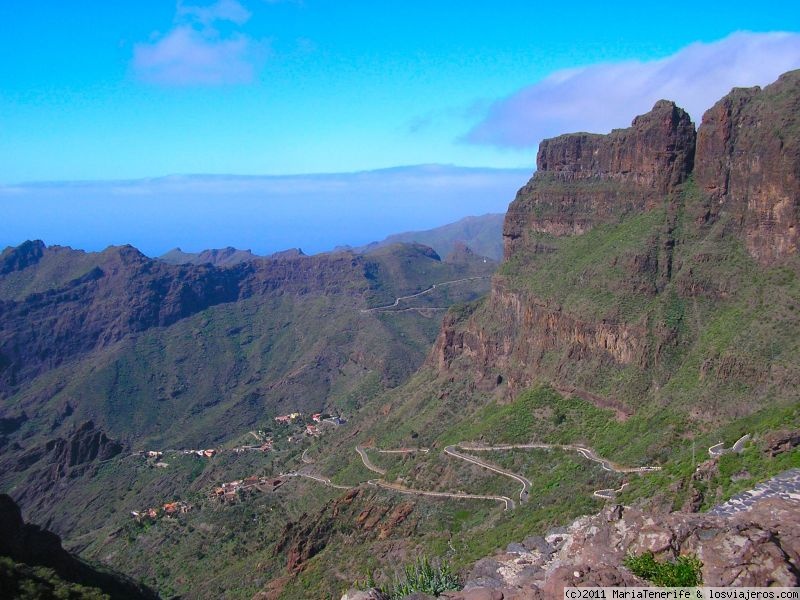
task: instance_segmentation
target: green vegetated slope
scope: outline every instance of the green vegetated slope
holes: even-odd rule
[[[503,255],[502,242],[502,236],[503,214],[485,214],[487,215],[467,217],[451,224],[429,230],[409,232],[391,235],[382,241],[374,243],[360,249],[368,251],[397,243],[420,243],[431,247],[442,257],[448,256],[456,247],[458,243],[463,243],[470,247],[476,254],[496,260],[501,260]]]
[[[749,256],[741,239],[733,233],[733,224],[724,216],[708,229],[695,226],[706,202],[691,180],[679,192],[679,199],[662,208],[631,217],[615,225],[602,225],[581,236],[558,238],[539,236],[555,253],[519,255],[503,265],[500,274],[504,287],[560,307],[564,312],[586,321],[628,324],[646,331],[647,351],[639,365],[600,365],[577,361],[565,361],[563,356],[544,357],[545,373],[556,368],[577,385],[621,400],[628,406],[647,409],[656,406],[685,415],[697,410],[696,417],[716,423],[757,410],[760,403],[797,402],[798,360],[800,349],[800,285],[795,258],[766,269]],[[657,270],[644,266],[668,260],[672,263],[670,277],[660,286]],[[664,245],[669,244],[672,256],[664,257]],[[490,312],[475,319],[491,319]]]
[[[419,374],[401,393],[387,421],[374,424],[373,436],[391,445],[407,443],[443,444],[466,440],[523,443],[529,441],[588,444],[603,455],[624,464],[665,464],[687,453],[694,438],[697,457],[720,438],[732,443],[738,436],[798,425],[800,334],[800,288],[796,258],[770,268],[756,264],[724,218],[707,230],[694,225],[703,202],[692,180],[681,189],[677,210],[670,216],[666,207],[622,219],[618,224],[598,226],[584,235],[559,238],[542,234],[538,237],[554,251],[517,256],[503,265],[495,281],[504,291],[559,307],[560,311],[583,321],[627,323],[645,330],[648,342],[644,363],[626,364],[569,354],[575,348],[565,344],[542,356],[538,374],[541,383],[567,381],[602,398],[613,397],[629,408],[632,416],[622,421],[613,413],[576,396],[566,397],[549,387],[536,386],[508,403],[502,385],[475,384],[470,356],[463,356],[450,373]],[[643,256],[657,256],[663,243],[668,222],[673,248],[671,277],[657,290],[654,271],[639,274],[629,266]],[[494,305],[484,300],[469,309],[461,309],[463,327],[487,333],[498,327]]]
[[[757,264],[724,220],[705,230],[695,225],[702,199],[692,180],[680,189],[679,209],[670,215],[667,207],[597,227],[583,236],[556,238],[542,234],[541,241],[556,250],[506,262],[496,279],[505,290],[551,302],[580,319],[632,323],[649,332],[648,363],[623,365],[570,355],[567,347],[543,359],[538,382],[509,401],[500,382],[495,388],[475,379],[469,356],[446,374],[427,366],[407,384],[380,397],[360,413],[359,438],[324,448],[318,468],[340,482],[354,484],[376,476],[364,470],[352,447],[356,441],[381,448],[430,447],[430,454],[385,455],[369,450],[373,462],[387,470],[386,479],[417,489],[516,496],[519,483],[440,453],[446,445],[460,442],[582,444],[623,466],[661,466],[663,471],[644,474],[613,474],[569,451],[543,450],[483,453],[479,456],[526,476],[533,482],[531,501],[506,514],[500,504],[477,501],[414,499],[429,520],[449,523],[419,530],[403,547],[407,561],[423,551],[463,566],[507,544],[598,509],[604,503],[591,495],[594,490],[628,485],[619,497],[622,502],[642,502],[682,508],[693,495],[702,509],[710,507],[786,469],[800,466],[798,449],[771,456],[768,450],[771,434],[800,428],[797,380],[800,296],[795,259],[767,269]],[[346,543],[344,538],[332,541],[297,577],[296,589],[331,590],[322,581],[336,570]],[[630,272],[636,256],[659,254],[667,221],[674,244],[671,277],[657,290],[651,274]],[[450,317],[463,316],[464,326],[484,332],[499,327],[490,300],[450,310]],[[702,478],[694,476],[699,464],[708,459],[707,447],[722,441],[731,444],[747,432],[755,439],[742,454],[726,455]],[[615,397],[631,411],[625,419],[578,396],[559,393],[548,382],[563,383],[565,379],[600,397]],[[367,565],[386,579],[391,578],[393,558],[376,541],[366,541],[370,550],[362,553]],[[410,497],[384,491],[398,502]],[[695,293],[701,287],[710,297]]]
[[[591,492],[628,483],[618,499],[687,510],[708,508],[778,472],[800,466],[800,452],[788,442],[776,451],[775,440],[800,428],[800,265],[796,250],[796,212],[780,206],[797,207],[795,139],[786,136],[796,126],[800,73],[795,71],[767,90],[734,91],[757,99],[750,108],[725,98],[713,111],[698,140],[699,173],[692,174],[695,138],[680,131],[686,168],[653,187],[643,191],[640,182],[657,181],[664,173],[647,162],[642,146],[653,144],[654,165],[675,148],[671,141],[659,147],[659,137],[680,111],[667,103],[658,103],[659,118],[638,118],[633,128],[588,141],[602,146],[579,166],[566,163],[557,175],[539,174],[522,190],[506,221],[511,251],[494,280],[490,298],[451,309],[428,363],[406,385],[380,396],[359,413],[356,439],[329,443],[317,468],[338,481],[353,483],[368,476],[353,449],[355,442],[378,448],[429,447],[431,453],[394,457],[368,450],[373,461],[387,470],[386,478],[407,488],[515,495],[520,484],[441,454],[446,445],[460,442],[582,444],[622,466],[660,466],[663,470],[644,474],[609,474],[570,450],[542,450],[481,454],[496,464],[516,469],[533,481],[531,501],[509,512],[490,502],[418,499],[415,503],[435,525],[390,550],[375,540],[366,540],[365,563],[386,579],[400,553],[408,562],[426,552],[464,565],[496,549],[603,505]],[[347,541],[333,538],[295,579],[292,590],[328,591],[325,575],[336,572]],[[753,438],[744,451],[709,462],[708,447],[721,441],[728,446],[748,432]],[[620,173],[585,174],[595,156],[616,158]],[[739,128],[715,147],[718,123]],[[788,126],[776,129],[759,112],[777,113]],[[630,155],[619,142],[638,137],[643,143]],[[725,168],[730,170],[730,185],[715,184],[715,178],[725,179]],[[453,523],[455,528],[439,529],[437,518]],[[398,502],[412,497],[384,490]],[[553,152],[556,161],[577,155]],[[770,169],[757,168],[769,155]],[[572,139],[555,142],[568,149]]]
[[[50,569],[42,567],[33,567],[22,563],[18,563],[7,557],[0,557],[0,590],[6,598],[20,598],[34,600],[52,598],[68,598],[76,600],[107,600],[111,597],[98,589],[69,582],[62,579]]]
[[[73,354],[44,362],[41,373],[13,386],[2,400],[2,487],[21,501],[30,519],[50,525],[70,542],[89,533],[100,523],[117,524],[128,519],[128,511],[142,504],[180,498],[199,475],[194,465],[173,464],[179,473],[144,473],[127,467],[123,456],[132,450],[211,447],[244,442],[248,431],[270,425],[274,416],[292,411],[350,413],[372,396],[402,383],[420,365],[439,327],[442,311],[364,312],[367,307],[391,303],[397,295],[415,294],[443,281],[470,279],[420,296],[413,306],[438,308],[479,296],[487,289],[493,263],[446,263],[427,248],[398,245],[368,259],[299,257],[268,264],[266,268],[288,272],[300,270],[297,281],[255,292],[246,290],[260,285],[261,267],[252,264],[226,269],[163,266],[135,254],[136,269],[120,267],[116,249],[92,255],[30,243],[33,259],[24,265],[11,250],[3,254],[16,268],[5,275],[30,282],[18,289],[41,288],[39,272],[64,271],[54,291],[34,295],[8,292],[8,316],[30,304],[32,313],[43,313],[41,328],[57,322],[58,335],[37,338],[38,356],[56,355],[61,343]],[[140,300],[139,288],[151,293],[161,283],[152,275],[171,268],[172,287],[199,271],[246,287],[238,300],[213,303],[169,324],[127,322],[132,331],[109,343],[97,341],[89,350],[68,346],[71,335],[83,335],[85,319],[112,321],[131,305],[122,292],[131,296],[131,302],[153,302],[141,312],[164,310],[149,296]],[[124,453],[98,469],[86,467],[80,472],[59,462],[77,460],[50,456],[51,440],[68,439],[74,429],[90,418],[107,435],[126,444]],[[68,302],[77,297],[103,305],[87,317],[77,317]],[[334,285],[326,283],[326,264],[345,265]],[[216,476],[217,483],[246,475],[233,472]],[[271,458],[260,473],[272,473]],[[82,511],[90,504],[96,507],[92,514]],[[13,335],[10,323],[3,335]],[[96,273],[86,282],[85,273]]]
[[[80,482],[101,504],[117,510],[94,532],[85,520],[74,521],[73,545],[92,558],[122,568],[156,587],[165,595],[249,597],[259,589],[281,598],[334,598],[369,571],[385,583],[399,567],[421,555],[444,557],[459,569],[507,544],[597,510],[605,503],[592,492],[627,485],[618,500],[679,508],[705,509],[773,474],[800,465],[799,449],[772,447],[780,432],[799,429],[800,264],[794,251],[770,258],[774,249],[755,233],[761,222],[730,198],[721,202],[714,186],[702,185],[685,153],[687,167],[662,195],[624,184],[624,176],[565,182],[544,175],[519,192],[539,191],[551,205],[528,207],[522,242],[508,236],[511,250],[487,298],[457,297],[455,287],[431,290],[415,306],[454,302],[425,364],[411,378],[404,364],[420,364],[439,322],[417,311],[356,313],[355,309],[390,305],[396,297],[420,292],[436,281],[465,276],[415,246],[379,251],[363,271],[367,283],[343,317],[341,299],[299,295],[205,309],[163,329],[176,334],[168,343],[151,331],[125,341],[124,359],[86,368],[86,376],[101,372],[118,393],[101,395],[133,399],[114,405],[147,441],[215,442],[220,428],[243,430],[271,425],[263,397],[286,411],[315,394],[324,395],[330,407],[346,410],[349,422],[313,440],[288,441],[290,430],[272,431],[279,440],[275,453],[243,459],[222,455],[208,461],[172,460],[168,471],[144,463],[112,461]],[[387,471],[383,479],[408,489],[518,497],[520,482],[443,453],[445,447],[459,442],[581,444],[622,466],[661,466],[661,471],[643,474],[609,472],[567,448],[481,452],[481,458],[531,479],[530,499],[507,511],[495,500],[437,499],[378,488],[354,447],[363,444],[372,462]],[[346,491],[294,476],[275,492],[246,496],[230,507],[207,498],[209,487],[248,473],[275,475],[300,469],[354,488]],[[187,498],[196,508],[184,516],[140,526],[123,514],[141,500],[155,501]],[[13,396],[14,408],[25,411],[34,400],[64,393],[55,369],[33,382],[41,388]],[[161,394],[168,435],[128,407],[153,401],[150,394]],[[707,448],[721,440],[728,445],[747,432],[754,436],[743,452],[708,462]],[[388,456],[377,449],[428,447],[429,452]],[[653,173],[635,164],[624,170],[644,181]],[[176,367],[149,380],[161,360]],[[679,109],[661,102],[656,107],[671,119]],[[671,121],[658,118],[634,121],[639,128]],[[232,370],[204,366],[222,356]],[[596,222],[591,219],[587,197],[597,201]],[[190,401],[192,419],[174,407]],[[614,144],[632,134],[626,130],[610,135]],[[34,431],[34,422],[24,422],[16,432]],[[54,400],[42,414],[59,414]],[[773,230],[792,228],[774,218]],[[110,365],[125,365],[122,378]],[[510,211],[507,226],[521,216]],[[103,497],[113,487],[117,499]]]
[[[765,451],[770,431],[800,427],[796,390],[790,383],[797,363],[797,282],[792,265],[765,269],[757,265],[723,222],[705,230],[695,226],[695,211],[701,207],[699,192],[691,180],[680,191],[679,211],[669,214],[668,206],[599,226],[585,235],[565,238],[541,237],[555,252],[539,253],[504,265],[498,279],[504,288],[556,303],[580,319],[626,321],[648,330],[658,352],[646,366],[617,364],[557,354],[544,358],[540,382],[508,399],[502,383],[489,387],[466,367],[443,374],[429,364],[402,386],[383,392],[375,388],[359,401],[360,409],[340,432],[312,442],[313,470],[340,484],[359,485],[378,476],[364,468],[354,449],[356,442],[382,448],[429,447],[430,454],[387,455],[367,450],[374,463],[387,470],[386,479],[414,489],[518,496],[518,482],[442,454],[444,446],[457,442],[583,444],[624,466],[662,465],[664,471],[640,475],[610,473],[570,451],[545,450],[481,453],[481,457],[532,480],[531,500],[506,513],[498,502],[472,500],[435,499],[374,489],[336,510],[343,493],[308,481],[304,488],[332,501],[306,504],[287,487],[285,503],[301,502],[305,515],[258,507],[263,500],[246,500],[251,510],[279,515],[258,539],[272,550],[260,556],[263,576],[243,575],[234,553],[203,554],[201,564],[230,564],[230,570],[210,584],[245,596],[259,586],[282,590],[282,597],[336,598],[349,584],[372,570],[379,580],[390,580],[398,564],[423,554],[445,558],[461,568],[509,543],[599,509],[604,503],[592,491],[628,484],[619,500],[666,503],[678,509],[698,490],[706,508],[786,468],[800,466],[797,450],[772,457]],[[672,275],[657,292],[652,273],[637,274],[629,269],[636,256],[659,254],[667,221],[674,244]],[[707,459],[707,448],[721,440],[731,444],[746,432],[756,437],[743,454],[724,456],[706,481],[692,479],[698,464]],[[613,396],[631,409],[626,420],[586,400],[558,392],[548,382],[567,379],[601,397]],[[452,308],[449,317],[484,330],[501,327],[493,318],[491,300]],[[278,551],[275,531],[283,519],[306,531],[303,545]],[[164,572],[146,580],[167,590],[185,558],[169,552],[161,555]],[[148,564],[135,541],[123,555],[144,574]],[[413,509],[400,523],[382,531],[397,507],[411,502]],[[131,540],[168,539],[158,524],[145,533],[133,532]],[[226,509],[204,509],[190,519],[229,519]],[[714,298],[684,298],[685,289],[712,290]],[[193,524],[174,552],[200,535]],[[773,373],[766,381],[752,375],[760,365]],[[228,534],[232,539],[251,539],[251,530]],[[191,576],[198,586],[206,586],[202,569]],[[301,568],[286,568],[299,555]]]

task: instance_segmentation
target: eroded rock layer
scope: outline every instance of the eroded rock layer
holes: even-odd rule
[[[764,293],[763,288],[746,289],[763,267],[797,269],[800,204],[800,71],[793,71],[766,88],[735,89],[707,112],[697,134],[688,115],[669,101],[658,101],[651,112],[635,118],[631,127],[602,135],[576,133],[542,141],[537,158],[537,172],[511,202],[504,225],[505,262],[493,280],[491,295],[481,307],[448,315],[428,362],[450,380],[466,370],[477,384],[510,397],[542,378],[558,387],[584,390],[584,395],[615,406],[614,395],[624,393],[635,402],[667,384],[723,307],[737,306],[744,318],[731,336],[743,332],[753,304],[743,298]],[[776,377],[773,351],[768,362],[751,337],[738,344],[712,352],[690,367],[694,385],[763,385]],[[777,283],[774,293],[793,310],[791,282]],[[638,381],[637,393],[628,386],[597,385],[598,378]],[[776,331],[797,323],[775,308]]]
[[[713,218],[725,211],[734,216],[736,223],[743,233],[749,253],[763,264],[770,264],[783,257],[796,253],[800,242],[800,227],[798,223],[800,203],[800,70],[785,74],[775,83],[764,88],[735,89],[705,113],[697,138],[697,157],[695,173],[698,183],[710,198],[708,217]]]
[[[537,158],[537,171],[529,183],[520,190],[508,210],[503,231],[506,259],[530,244],[531,240],[526,234],[531,231],[559,236],[584,233],[599,223],[615,221],[632,211],[646,210],[663,201],[664,196],[687,178],[693,167],[695,142],[695,131],[689,115],[673,103],[663,100],[656,103],[652,111],[635,118],[631,128],[616,130],[607,135],[580,133],[564,135],[541,142]]]

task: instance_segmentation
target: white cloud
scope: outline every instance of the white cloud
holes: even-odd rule
[[[663,98],[672,100],[688,111],[698,125],[704,111],[733,88],[769,84],[785,71],[800,68],[800,33],[755,33],[739,32],[713,43],[695,43],[666,58],[647,62],[635,61],[597,65],[555,72],[543,80],[494,103],[485,116],[464,138],[467,142],[505,147],[533,147],[543,138],[575,131],[606,132],[615,127],[627,127],[634,116],[649,111],[655,101]]]
[[[163,85],[214,85],[247,83],[253,80],[258,66],[266,54],[267,46],[264,41],[257,40],[239,31],[222,34],[216,24],[224,21],[240,27],[249,20],[250,14],[237,0],[219,0],[213,4],[201,6],[178,3],[174,29],[148,43],[135,44],[132,65],[138,77],[145,82]]]

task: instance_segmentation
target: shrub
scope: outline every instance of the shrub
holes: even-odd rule
[[[402,573],[396,576],[390,585],[378,588],[393,600],[398,600],[408,595],[419,592],[437,596],[443,592],[450,590],[459,590],[461,586],[458,576],[452,570],[448,563],[443,563],[438,567],[433,565],[427,557],[422,557],[412,564],[406,565]],[[360,589],[377,588],[372,572],[369,572],[365,580],[356,582],[355,587]]]
[[[647,552],[639,555],[629,555],[624,561],[625,566],[638,576],[651,582],[657,586],[666,587],[693,587],[701,584],[702,580],[701,573],[702,562],[694,556],[679,556],[675,562],[657,562],[652,552]]]

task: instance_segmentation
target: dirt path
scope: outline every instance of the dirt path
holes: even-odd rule
[[[294,471],[286,474],[281,474],[281,477],[304,477],[324,484],[335,489],[348,490],[353,489],[354,486],[349,486],[333,484],[330,479],[318,475],[300,472],[298,471]]]
[[[601,409],[608,409],[614,411],[616,420],[620,422],[626,421],[633,413],[622,403],[612,398],[601,396],[573,386],[560,385],[554,387],[558,392],[565,396],[575,396]]]

